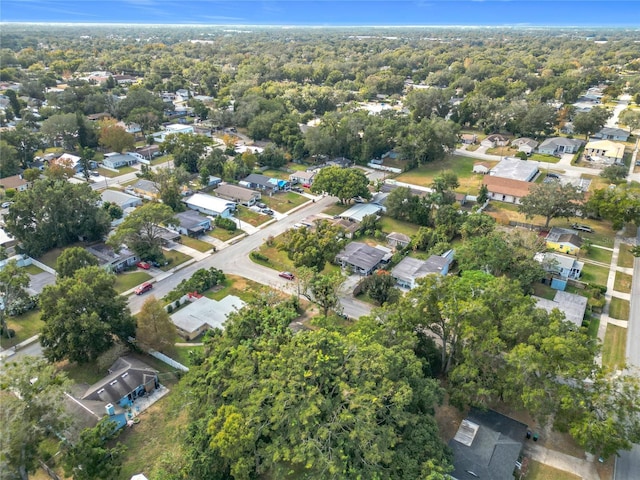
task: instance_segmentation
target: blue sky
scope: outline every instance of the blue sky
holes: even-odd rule
[[[640,0],[625,1],[609,0],[541,0],[537,1],[515,0],[439,0],[401,1],[379,0],[308,1],[302,0],[199,0],[0,0],[0,22],[136,23],[157,24],[285,25],[515,25],[586,26],[592,27],[621,26],[640,27]]]

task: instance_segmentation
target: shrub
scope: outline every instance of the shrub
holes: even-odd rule
[[[232,232],[236,230],[237,226],[235,222],[231,219],[225,218],[218,216],[215,220],[215,225],[219,227]]]
[[[168,313],[172,313],[174,309],[172,304],[169,304],[166,308],[166,309]]]
[[[252,259],[256,261],[261,262],[269,263],[269,258],[265,255],[257,251],[252,251],[250,255]]]

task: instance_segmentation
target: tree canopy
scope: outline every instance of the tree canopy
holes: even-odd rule
[[[528,195],[522,198],[518,210],[528,218],[539,215],[545,218],[544,228],[548,227],[551,220],[555,218],[564,218],[568,219],[576,215],[584,200],[584,194],[581,189],[570,183],[564,185],[556,181],[545,183],[533,184]]]
[[[317,174],[311,187],[312,192],[317,193],[325,192],[333,196],[338,197],[341,203],[347,203],[351,198],[360,196],[365,199],[371,199],[371,194],[368,189],[369,182],[364,172],[358,169],[346,168],[342,168],[338,166],[330,166],[324,168]]]

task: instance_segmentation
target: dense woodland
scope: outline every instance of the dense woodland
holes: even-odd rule
[[[167,480],[285,478],[442,479],[450,468],[450,452],[439,436],[433,413],[447,392],[451,403],[461,408],[507,402],[572,435],[585,450],[606,457],[640,439],[640,391],[633,377],[616,377],[594,361],[601,347],[584,331],[558,316],[536,308],[528,295],[542,268],[530,258],[537,239],[500,232],[487,214],[460,214],[452,194],[458,179],[445,172],[433,182],[434,195],[420,198],[399,187],[389,197],[388,216],[420,225],[410,249],[442,254],[454,239],[463,239],[456,255],[461,274],[427,280],[405,297],[390,294],[383,278],[370,281],[370,295],[382,305],[369,316],[347,325],[334,312],[338,280],[318,273],[336,254],[338,231],[324,224],[315,233],[291,231],[282,246],[297,267],[310,269],[305,296],[322,310],[311,330],[294,334],[288,325],[301,311],[298,299],[259,298],[204,341],[206,346],[178,387],[178,405],[187,422],[173,450],[159,456],[151,477]],[[570,104],[590,86],[606,83],[605,101],[626,91],[640,101],[640,46],[633,31],[480,29],[285,30],[269,28],[246,31],[216,27],[57,27],[4,25],[0,55],[0,82],[21,82],[19,93],[6,93],[10,104],[1,123],[21,119],[0,138],[0,177],[28,169],[38,149],[56,145],[91,161],[97,151],[124,151],[134,143],[109,121],[91,122],[85,116],[107,112],[115,119],[138,123],[146,137],[166,122],[173,107],[157,94],[185,89],[211,97],[211,101],[188,100],[197,117],[212,126],[238,128],[254,140],[270,141],[262,155],[235,155],[230,141],[226,150],[208,150],[205,137],[174,136],[160,146],[174,157],[175,173],[142,173],[159,184],[164,204],[150,203],[125,219],[110,241],[116,247],[124,242],[153,259],[162,254],[155,228],[181,208],[178,188],[190,178],[218,175],[229,181],[239,180],[259,164],[278,168],[288,161],[311,162],[342,155],[362,164],[395,148],[409,168],[444,158],[456,145],[462,128],[544,138],[575,117]],[[62,259],[75,267],[42,293],[44,351],[48,360],[92,361],[118,338],[128,338],[136,328],[123,299],[113,289],[114,279],[84,259]],[[6,227],[33,255],[71,243],[76,237],[99,238],[107,231],[110,211],[96,207],[97,196],[88,187],[68,184],[65,171],[51,171],[30,190],[16,195]],[[586,212],[619,225],[640,219],[640,201],[634,191],[621,187],[593,194]],[[26,439],[21,421],[8,425],[15,441],[5,444],[1,459],[18,479],[35,466],[38,435]],[[326,168],[313,185],[347,202],[355,195],[369,198],[367,180],[359,171]],[[28,383],[36,368],[45,369],[56,399],[65,381],[45,366],[32,364],[3,373],[1,386],[37,398],[43,394]],[[138,85],[126,87],[111,79],[99,86],[78,78],[95,70],[140,77]],[[6,411],[36,426],[43,414],[11,399]],[[371,115],[356,105],[369,100],[407,107]],[[81,479],[77,464],[91,455],[75,445],[70,451],[69,470]],[[596,110],[575,132],[586,135],[605,120]],[[104,460],[102,429],[83,437]],[[98,460],[94,478],[113,478],[114,470],[102,469]],[[148,305],[148,316],[162,317],[162,306]],[[550,203],[564,192],[540,192]],[[406,91],[408,81],[433,87]],[[558,217],[566,213],[554,204],[546,207]],[[298,125],[322,119],[304,133]],[[70,87],[61,92],[45,92],[62,83]]]

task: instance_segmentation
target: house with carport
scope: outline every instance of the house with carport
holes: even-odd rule
[[[131,266],[136,264],[140,259],[135,253],[123,247],[117,252],[109,246],[103,243],[99,243],[86,247],[87,251],[97,258],[99,266],[100,266],[108,271],[118,273]]]
[[[206,215],[217,216],[228,218],[232,216],[236,209],[236,203],[232,201],[227,200],[217,197],[201,193],[197,193],[183,200],[187,207],[193,210],[196,210]]]
[[[340,218],[346,219],[355,222],[362,222],[363,218],[369,215],[379,215],[383,211],[383,207],[381,205],[372,203],[357,203],[347,210],[339,215]]]
[[[290,174],[289,179],[292,184],[296,184],[311,185],[316,175],[316,171],[310,170],[305,171],[297,171]]]
[[[118,205],[123,211],[129,208],[134,208],[142,205],[142,200],[138,197],[122,192],[114,190],[106,189],[108,190],[103,190],[100,194],[103,203],[112,203]]]
[[[122,153],[118,153],[112,152],[110,153],[106,153],[102,162],[103,165],[108,168],[115,169],[133,165],[137,163],[141,160],[145,160],[144,156],[138,153],[132,152]]]
[[[188,210],[174,214],[178,221],[178,225],[170,225],[171,228],[183,235],[194,237],[201,235],[212,229],[211,220],[194,210]]]
[[[516,139],[511,142],[511,146],[517,148],[519,152],[522,152],[528,155],[531,155],[540,143],[530,138],[524,137],[520,138]]]

